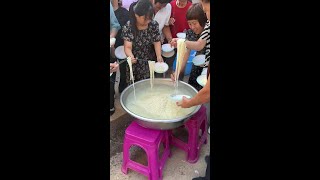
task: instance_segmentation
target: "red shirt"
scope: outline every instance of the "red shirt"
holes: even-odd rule
[[[187,1],[187,5],[183,8],[181,8],[177,7],[176,2],[176,0],[174,0],[170,2],[171,6],[172,6],[171,17],[175,19],[174,25],[170,27],[173,39],[177,37],[176,34],[185,30],[183,29],[190,29],[188,24],[187,21],[186,17],[187,11],[192,4],[190,1]]]

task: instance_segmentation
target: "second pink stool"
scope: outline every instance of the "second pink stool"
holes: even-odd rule
[[[129,168],[148,177],[151,180],[155,180],[162,179],[162,174],[163,168],[167,159],[170,155],[169,138],[168,131],[155,130],[142,127],[133,121],[126,130],[125,133],[123,148],[123,160],[122,169],[121,169],[124,174],[127,174],[128,168]],[[141,147],[145,151],[147,155],[148,166],[147,167],[131,160],[129,152],[130,152],[130,147],[134,145]],[[164,146],[164,151],[160,160],[159,157],[159,147],[162,142]]]
[[[171,144],[183,150],[187,153],[187,161],[191,163],[195,163],[199,160],[199,155],[202,144],[206,144],[207,142],[207,121],[206,108],[205,106],[201,106],[200,110],[195,114],[186,122],[184,126],[188,131],[188,143],[186,143],[177,138],[173,135],[172,131],[169,132],[170,140],[170,144]],[[199,141],[199,136],[200,128],[202,132],[201,135],[200,139]]]

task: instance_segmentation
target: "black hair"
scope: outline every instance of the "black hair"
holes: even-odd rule
[[[186,16],[187,20],[198,20],[199,24],[203,27],[205,26],[207,19],[207,18],[204,11],[203,10],[202,5],[199,3],[195,3],[197,4],[192,4],[188,10]]]
[[[135,14],[136,14],[139,16],[144,16],[148,19],[153,19],[154,13],[153,6],[150,0],[138,0],[138,1],[130,5],[129,12],[129,20],[132,27],[132,32],[133,30],[134,37],[136,37],[138,30],[137,26],[137,22]]]
[[[155,4],[158,2],[161,4],[169,3],[173,0],[155,0]]]

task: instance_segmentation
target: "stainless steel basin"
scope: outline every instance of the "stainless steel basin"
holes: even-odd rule
[[[129,85],[122,93],[120,99],[121,106],[125,109],[124,110],[137,119],[137,123],[138,123],[142,126],[148,128],[165,130],[172,129],[176,128],[183,125],[185,122],[189,120],[189,118],[199,110],[201,106],[200,105],[196,106],[194,110],[190,113],[185,116],[179,118],[173,119],[152,119],[144,117],[141,116],[131,111],[126,107],[128,95],[133,91],[133,85]],[[190,85],[182,81],[179,81],[179,85],[178,83],[179,88],[182,88],[187,91],[191,96],[195,96],[198,92],[197,90]],[[171,79],[167,78],[155,78],[154,83],[155,87],[157,84],[172,85],[172,83]],[[145,79],[147,80],[142,80],[134,84],[136,89],[140,86],[143,87],[150,86],[150,82],[149,79]]]

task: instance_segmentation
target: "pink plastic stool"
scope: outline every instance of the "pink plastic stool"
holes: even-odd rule
[[[125,133],[123,148],[123,161],[121,171],[126,175],[129,168],[148,177],[151,180],[155,180],[162,179],[162,171],[165,163],[168,158],[171,155],[170,150],[169,138],[168,131],[157,130],[145,128],[140,126],[134,120],[126,130]],[[148,166],[145,166],[131,160],[129,155],[130,147],[133,145],[138,146],[142,148],[146,152],[148,161]],[[163,155],[159,160],[159,151],[160,143],[163,143],[164,149]]]
[[[199,155],[202,144],[206,144],[207,142],[207,132],[206,134],[207,126],[207,122],[206,107],[202,106],[199,111],[190,118],[184,125],[184,126],[188,131],[188,143],[185,143],[173,135],[172,131],[169,132],[170,140],[170,144],[171,144],[183,150],[187,153],[187,161],[190,163],[195,163],[199,160]],[[202,130],[202,134],[200,140],[199,139],[199,133],[200,129]]]

